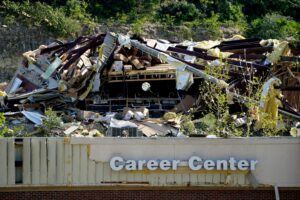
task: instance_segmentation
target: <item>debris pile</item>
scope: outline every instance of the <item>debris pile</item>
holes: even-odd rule
[[[38,49],[23,53],[24,59],[10,83],[0,83],[1,109],[5,117],[8,130],[25,125],[26,134],[38,136],[49,135],[53,136],[98,137],[102,136],[125,137],[133,137],[144,136],[148,137],[167,136],[177,137],[194,136],[205,136],[210,133],[220,136],[245,136],[250,134],[259,135],[265,130],[286,129],[282,134],[289,134],[289,128],[295,125],[300,118],[300,72],[299,68],[300,54],[300,43],[254,38],[248,39],[238,36],[220,41],[182,42],[174,42],[158,39],[131,38],[120,34],[109,33],[89,36],[82,36],[69,42],[56,41],[48,45],[41,45]],[[24,126],[18,130],[11,130],[15,136],[24,136]]]

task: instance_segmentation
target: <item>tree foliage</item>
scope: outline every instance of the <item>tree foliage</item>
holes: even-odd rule
[[[5,0],[0,3],[0,17],[9,22],[15,21],[33,25],[46,27],[51,31],[63,36],[75,34],[80,32],[83,25],[91,28],[98,22],[112,22],[118,24],[133,24],[134,29],[141,33],[145,22],[161,24],[169,26],[189,24],[188,28],[199,26],[209,29],[209,33],[213,36],[223,36],[220,33],[220,26],[227,26],[237,28],[250,36],[269,37],[281,39],[293,36],[296,39],[300,39],[298,34],[300,15],[300,0],[276,0],[270,1],[254,0],[250,1],[246,0],[146,0],[124,0],[120,1],[114,0],[62,0],[64,1],[52,0],[41,1],[35,0]]]
[[[299,38],[300,30],[300,24],[293,20],[289,17],[287,17],[277,14],[268,14],[261,18],[256,19],[250,24],[252,25],[252,29],[250,29],[249,34],[255,36],[267,39],[268,38],[276,38],[280,39],[293,38]]]

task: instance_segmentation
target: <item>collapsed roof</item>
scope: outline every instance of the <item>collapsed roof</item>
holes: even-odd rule
[[[247,84],[255,77],[259,77],[263,83],[275,77],[282,83],[275,86],[283,91],[285,97],[280,99],[283,105],[279,111],[283,114],[300,120],[300,74],[297,63],[300,59],[299,43],[290,44],[286,41],[268,40],[262,40],[258,38],[248,38],[234,37],[228,40],[216,41],[206,41],[198,42],[186,41],[179,43],[162,40],[135,38],[113,33],[79,37],[72,41],[64,43],[59,41],[47,45],[42,45],[38,49],[24,53],[24,60],[6,89],[7,96],[1,98],[1,106],[3,111],[8,111],[27,108],[40,107],[46,108],[51,107],[57,110],[75,107],[84,110],[90,110],[102,112],[121,111],[126,107],[134,108],[143,106],[149,108],[151,114],[163,113],[167,111],[185,112],[194,105],[195,101],[199,95],[199,88],[204,81],[211,82],[222,88],[237,101],[243,102],[247,101]],[[226,64],[222,72],[226,78],[207,73],[207,69],[215,67]]]

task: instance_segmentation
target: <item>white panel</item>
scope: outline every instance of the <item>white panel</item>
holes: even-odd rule
[[[38,138],[32,138],[31,141],[31,164],[32,184],[36,185],[40,184],[39,179],[40,181],[40,139]]]
[[[119,181],[122,182],[126,182],[127,178],[127,174],[125,170],[121,170],[119,173]]]
[[[232,174],[233,180],[233,185],[238,185],[238,175],[236,174]]]
[[[191,185],[197,185],[198,183],[198,175],[193,173],[191,173],[190,176],[190,181]]]
[[[126,181],[127,182],[134,182],[135,180],[134,173],[130,172],[127,172]]]
[[[143,183],[147,182],[147,175],[146,174],[142,174],[142,182],[145,182]]]
[[[158,177],[158,184],[162,186],[166,185],[167,181],[167,174],[159,174]]]
[[[173,185],[175,180],[174,179],[174,174],[167,174],[167,180],[166,178],[167,183],[172,185],[172,183]]]
[[[7,139],[5,138],[0,138],[0,185],[6,185],[7,183]]]
[[[42,185],[46,185],[48,182],[48,178],[47,173],[48,175],[47,164],[48,166],[47,159],[48,159],[47,152],[47,139],[45,138],[41,138],[40,141],[40,184]]]
[[[104,163],[103,166],[103,181],[106,182],[110,182],[111,180],[111,171],[109,163]]]
[[[80,176],[80,145],[72,145],[72,183],[75,184],[79,184]]]
[[[152,184],[153,186],[158,184],[158,175],[156,174],[151,174],[147,175],[147,180],[151,186]]]
[[[80,159],[81,157],[80,162],[80,184],[87,184],[88,180],[87,181],[88,177],[88,160],[87,145],[80,145]]]
[[[220,175],[220,184],[225,184],[226,178],[226,174],[222,173]]]
[[[198,177],[198,184],[201,185],[205,184],[205,177],[206,175],[202,173],[201,173],[197,175]]]
[[[239,185],[245,185],[245,174],[237,174],[238,184]]]
[[[217,174],[213,174],[213,184],[220,184],[221,179],[221,175],[216,173]]]
[[[68,144],[64,144],[64,183],[69,185],[72,184],[72,145]]]
[[[190,178],[189,174],[182,174],[182,183],[186,185],[186,184],[190,182]]]
[[[181,174],[174,174],[174,181],[176,185],[181,185],[182,183],[182,178]]]
[[[29,138],[23,138],[23,184],[31,184],[31,139]]]
[[[143,178],[142,174],[140,173],[134,173],[134,182],[142,182]]]
[[[114,171],[110,169],[111,171],[111,181],[114,182],[119,182],[119,180],[120,172],[118,171]]]
[[[48,138],[47,148],[48,158],[48,184],[51,185],[56,184],[56,138]]]
[[[96,182],[96,162],[89,159],[88,160],[88,184],[95,184]]]
[[[97,184],[101,184],[101,183],[103,180],[103,162],[96,162],[96,182]]]
[[[208,184],[212,184],[213,182],[213,178],[214,174],[207,174],[209,173],[205,174],[205,183]]]
[[[15,183],[15,153],[15,149],[14,138],[9,138],[8,140],[7,138],[8,144],[7,143],[8,147],[8,171],[7,184],[10,185],[14,185]]]
[[[63,184],[64,182],[64,149],[63,138],[58,138],[56,139],[57,145],[57,150],[56,148],[57,153],[56,164],[57,168],[56,173],[56,183],[59,184]]]
[[[250,185],[250,179],[249,181],[250,175],[250,173],[249,173],[245,175],[245,183],[246,185]]]

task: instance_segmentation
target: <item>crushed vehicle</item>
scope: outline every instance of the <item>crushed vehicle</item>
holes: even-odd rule
[[[30,135],[74,136],[78,137],[89,136],[135,137],[142,136],[150,137],[165,136],[177,137],[217,135],[222,137],[231,136],[263,135],[266,130],[272,135],[273,130],[285,130],[278,134],[289,135],[290,127],[299,128],[296,124],[300,119],[300,43],[274,40],[263,40],[259,38],[245,38],[238,36],[218,41],[205,41],[195,42],[191,41],[177,42],[160,39],[147,39],[108,32],[108,33],[89,36],[82,36],[68,42],[56,41],[48,45],[42,45],[36,50],[25,52],[23,61],[9,84],[1,84],[0,91],[1,110],[11,128],[19,124],[30,124]],[[24,136],[21,130],[12,130],[14,136]]]

